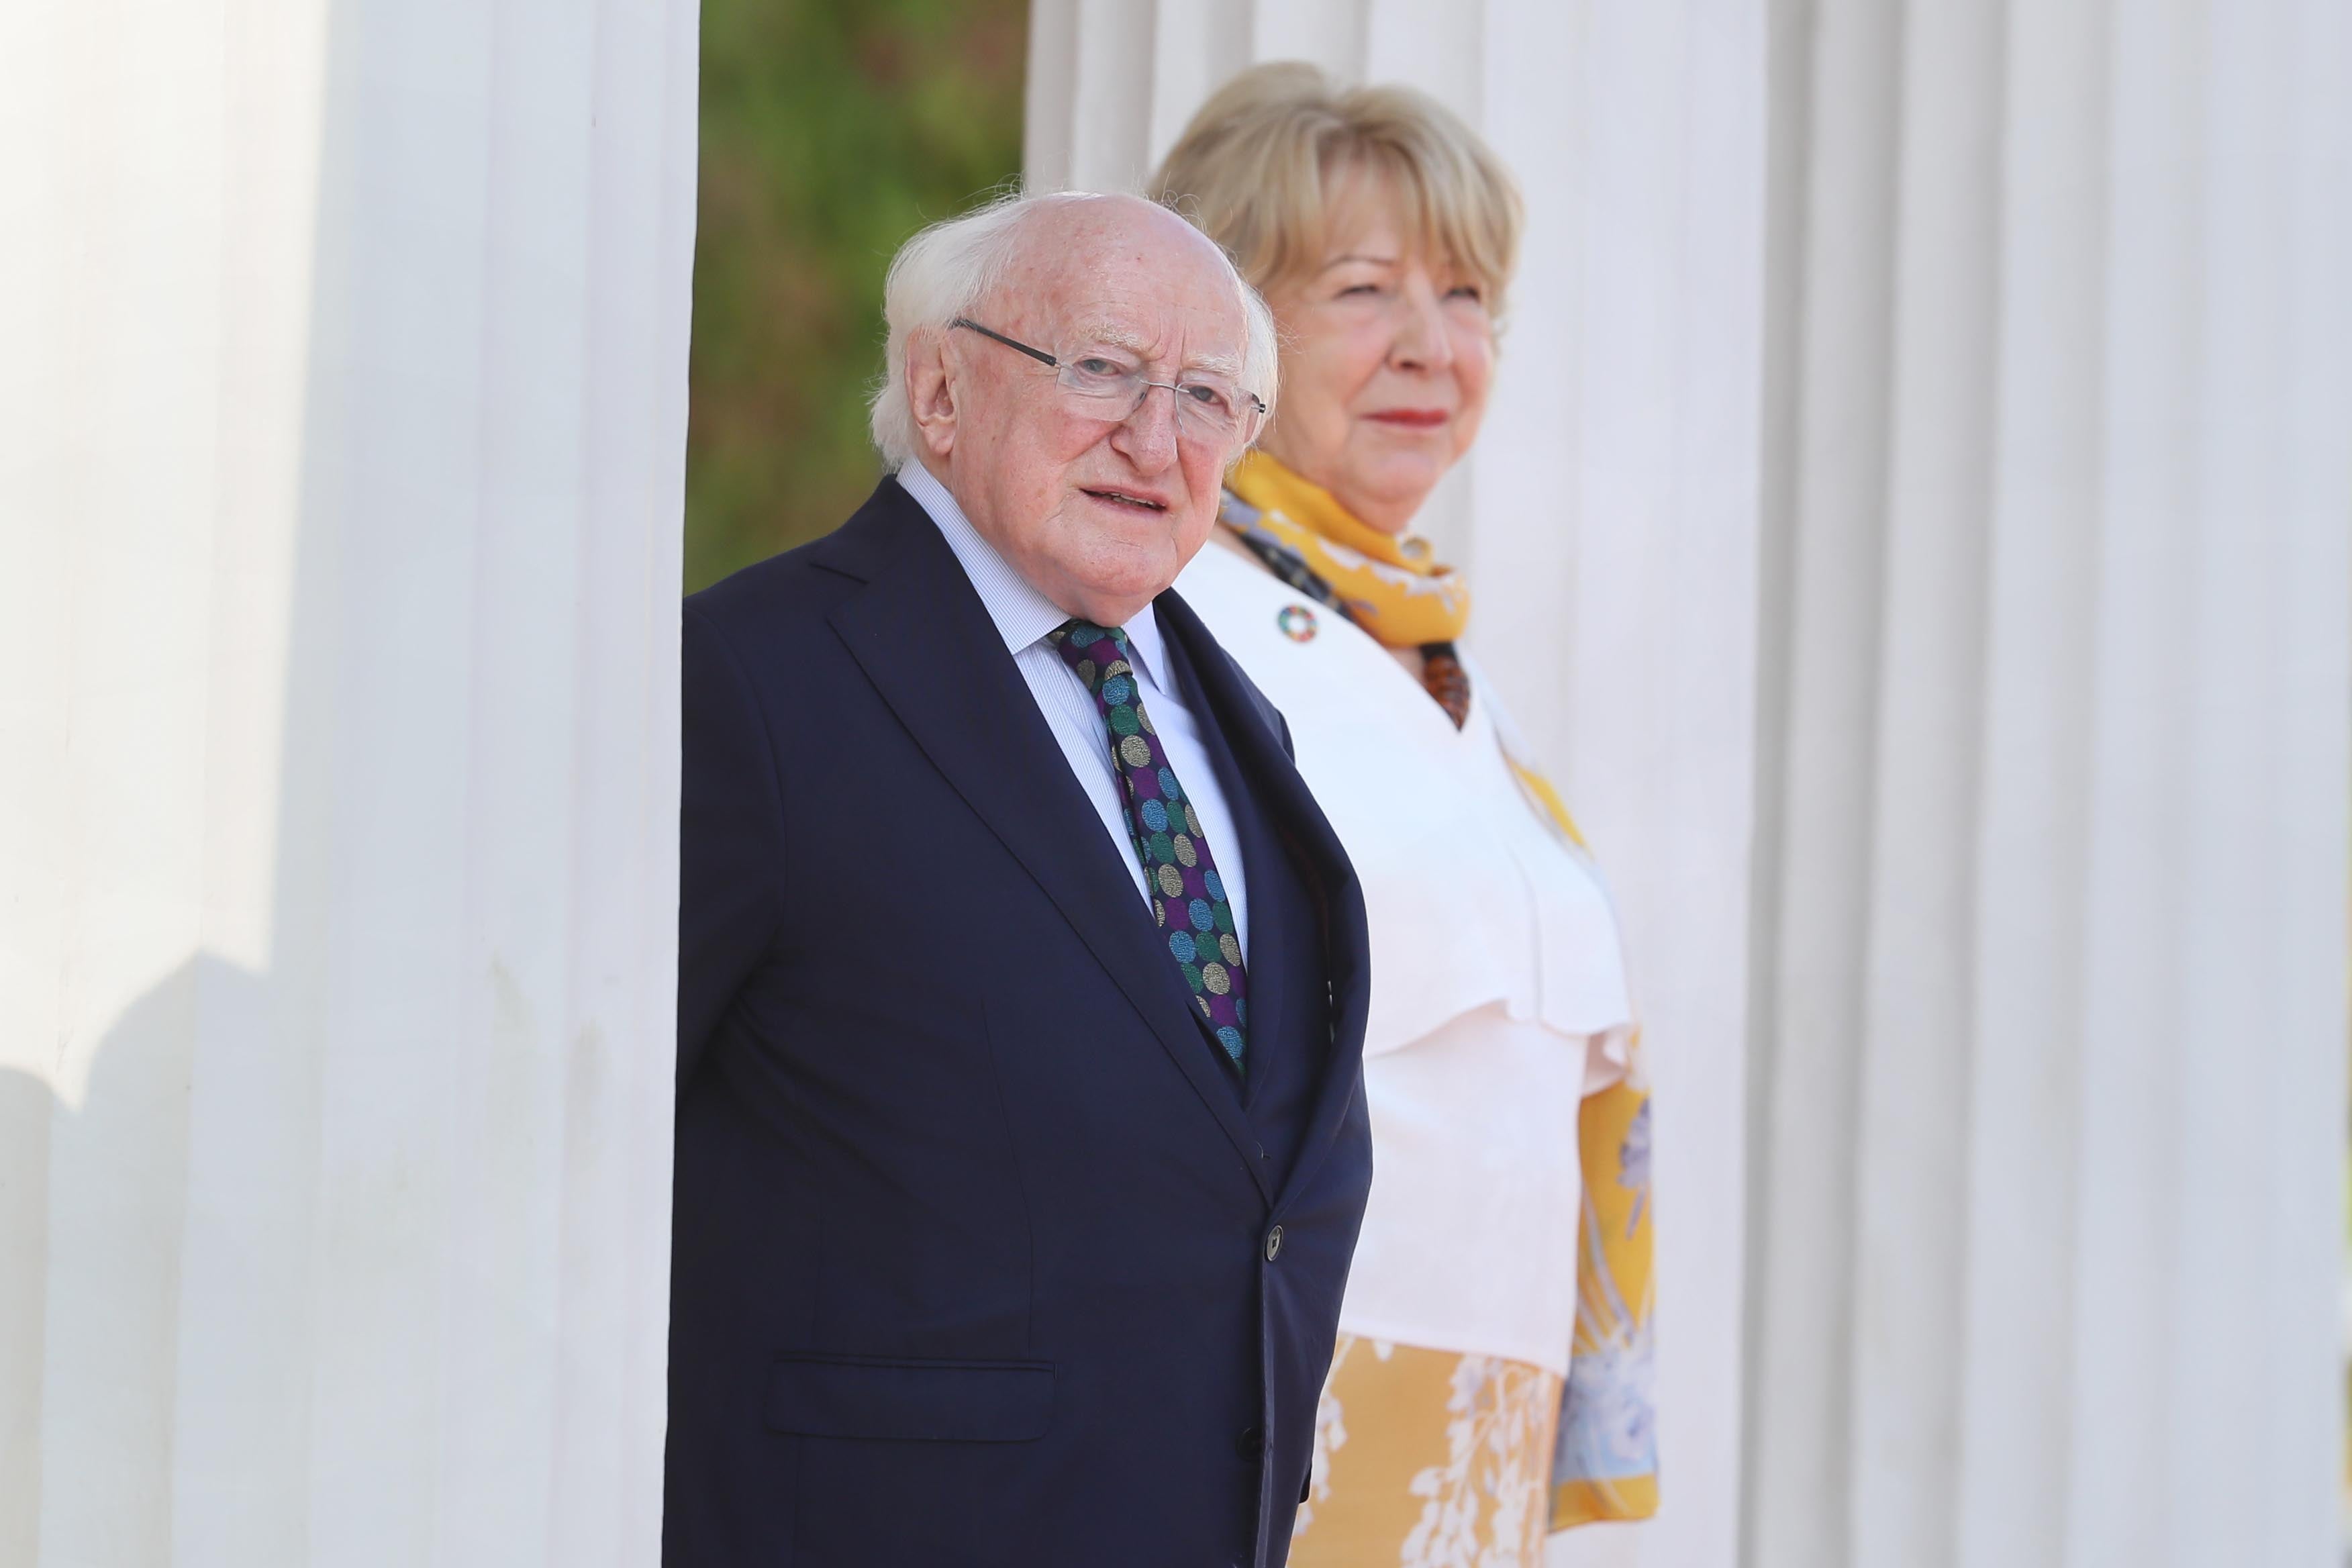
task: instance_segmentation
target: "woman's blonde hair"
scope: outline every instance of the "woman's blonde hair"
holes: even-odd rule
[[[1471,128],[1437,100],[1412,88],[1395,85],[1342,89],[1312,64],[1279,62],[1257,66],[1233,79],[1200,109],[1151,180],[1148,194],[1189,219],[1225,247],[1252,283],[1265,292],[1311,275],[1324,262],[1332,188],[1353,173],[1370,174],[1394,195],[1409,241],[1475,279],[1497,319],[1517,262],[1524,210],[1517,185],[1500,161]]]

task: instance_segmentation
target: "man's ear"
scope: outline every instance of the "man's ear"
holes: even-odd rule
[[[904,374],[904,390],[919,436],[932,458],[944,461],[954,447],[958,420],[953,354],[944,333],[925,331],[912,334],[907,347]]]

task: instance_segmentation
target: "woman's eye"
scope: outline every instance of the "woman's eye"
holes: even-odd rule
[[[1339,292],[1339,298],[1361,297],[1370,297],[1380,293],[1379,285],[1368,283],[1360,283],[1342,288]]]
[[[1475,285],[1458,285],[1447,293],[1447,299],[1465,299],[1475,303],[1483,303],[1483,291]]]

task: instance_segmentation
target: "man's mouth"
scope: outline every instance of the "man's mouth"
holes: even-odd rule
[[[1103,503],[1142,512],[1155,513],[1167,511],[1167,503],[1151,496],[1115,488],[1083,487],[1083,493]]]

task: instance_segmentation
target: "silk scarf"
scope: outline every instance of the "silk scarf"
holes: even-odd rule
[[[1624,1078],[1580,1104],[1579,1149],[1584,1194],[1579,1229],[1579,1307],[1551,1468],[1550,1529],[1652,1517],[1658,1507],[1654,1337],[1654,1206],[1650,1200],[1650,1094],[1637,1029]],[[1221,520],[1277,578],[1332,608],[1388,647],[1444,646],[1447,656],[1466,626],[1472,601],[1462,574],[1434,562],[1425,541],[1384,533],[1356,518],[1331,494],[1261,451],[1247,454],[1229,476]],[[1552,785],[1498,724],[1506,760],[1531,801],[1574,854],[1589,859],[1590,849]],[[1432,696],[1461,722],[1460,714],[1433,679]]]
[[[1426,540],[1386,533],[1361,521],[1330,493],[1261,451],[1252,451],[1236,465],[1226,481],[1227,491],[1245,503],[1246,513],[1227,507],[1225,521],[1246,542],[1255,537],[1278,543],[1329,590],[1328,602],[1385,647],[1399,647],[1453,641],[1461,636],[1472,608],[1468,585],[1460,574],[1433,561]]]

